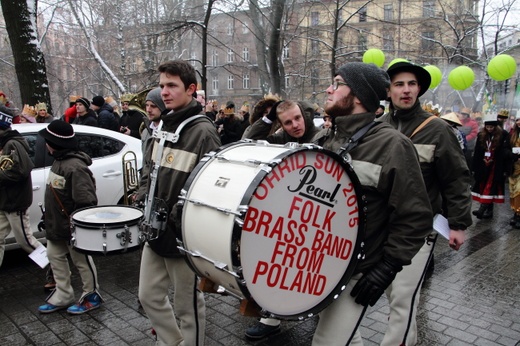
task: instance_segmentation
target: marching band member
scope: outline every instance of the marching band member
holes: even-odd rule
[[[470,175],[465,158],[455,135],[447,123],[425,111],[421,107],[419,98],[429,87],[431,80],[430,74],[422,67],[406,62],[398,62],[389,67],[387,71],[391,79],[389,93],[390,101],[390,112],[382,117],[381,121],[386,122],[411,139],[419,155],[422,175],[428,194],[428,198],[434,215],[441,214],[447,217],[449,226],[449,246],[457,251],[464,242],[464,230],[472,224],[471,218]],[[390,306],[389,324],[381,345],[404,345],[415,345],[417,341],[417,330],[416,315],[422,280],[433,255],[437,232],[432,231],[423,241],[423,246],[413,259],[411,265],[407,266],[399,273],[386,292]]]
[[[361,183],[366,202],[366,226],[364,240],[364,259],[359,262],[344,292],[320,313],[320,317],[312,345],[332,345],[363,344],[357,329],[369,304],[373,306],[405,265],[410,264],[411,260],[424,243],[424,239],[432,230],[432,215],[416,152],[411,141],[387,124],[375,122],[375,113],[381,100],[386,99],[389,78],[386,72],[371,64],[353,62],[339,68],[331,86],[326,91],[328,97],[323,111],[334,118],[335,130],[323,129],[316,140],[326,148],[336,152],[351,164]]]
[[[156,332],[159,345],[204,345],[205,329],[205,305],[203,293],[196,289],[199,281],[194,272],[190,269],[177,247],[175,234],[181,230],[176,226],[177,218],[175,205],[181,190],[194,167],[207,152],[217,149],[221,143],[213,124],[207,115],[197,119],[197,114],[203,114],[203,107],[192,97],[197,87],[196,73],[193,67],[185,61],[176,60],[161,64],[158,69],[160,76],[161,97],[166,107],[170,112],[162,115],[162,131],[173,133],[190,118],[196,118],[185,126],[179,136],[177,142],[171,141],[157,140],[150,145],[145,155],[140,187],[137,196],[137,201],[147,199],[148,204],[145,208],[145,221],[147,208],[151,208],[150,196],[155,196],[157,200],[165,203],[167,219],[165,229],[159,231],[157,238],[146,242],[142,252],[139,291],[139,299]],[[174,287],[174,307],[169,303],[168,290],[172,283]],[[177,324],[176,317],[180,320],[180,329]]]
[[[94,176],[88,167],[93,162],[87,154],[77,149],[78,143],[72,125],[62,120],[55,120],[38,133],[45,139],[47,149],[54,158],[45,192],[45,220],[47,244],[47,253],[57,287],[46,299],[47,303],[39,307],[40,313],[51,313],[65,308],[69,314],[81,314],[100,307],[103,300],[100,295],[96,268],[91,256],[79,253],[70,245],[70,215],[78,209],[97,205],[96,189]],[[78,303],[73,305],[69,306],[75,299],[74,292],[71,282],[71,272],[66,254],[69,254],[79,272],[83,285],[83,293]]]

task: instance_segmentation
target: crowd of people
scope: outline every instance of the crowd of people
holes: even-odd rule
[[[142,139],[143,167],[138,189],[131,201],[149,208],[161,207],[166,212],[160,223],[152,220],[154,213],[145,213],[139,282],[139,299],[155,331],[158,345],[204,345],[206,316],[204,294],[199,288],[200,278],[191,270],[177,246],[180,218],[177,202],[189,175],[206,153],[242,139],[263,140],[273,144],[313,143],[335,153],[351,166],[360,183],[366,205],[363,259],[357,263],[344,293],[322,310],[313,339],[313,345],[363,344],[359,326],[367,310],[385,293],[390,305],[388,324],[382,345],[415,345],[418,337],[416,316],[422,282],[431,263],[438,233],[433,227],[433,217],[444,216],[449,226],[449,246],[456,251],[465,243],[465,229],[472,225],[471,199],[478,201],[481,207],[472,213],[479,219],[493,217],[493,203],[504,203],[505,181],[509,178],[510,201],[513,214],[510,225],[520,229],[520,115],[508,131],[497,115],[485,115],[482,127],[471,116],[470,108],[438,114],[420,104],[420,98],[430,87],[431,76],[423,67],[407,62],[394,63],[386,71],[371,64],[352,62],[338,68],[331,84],[326,91],[327,97],[323,109],[323,126],[314,125],[317,106],[303,100],[283,100],[277,95],[268,94],[252,106],[245,102],[238,108],[232,100],[219,108],[215,101],[206,101],[204,92],[197,89],[196,71],[189,63],[177,59],[158,66],[159,86],[146,92],[143,105],[135,105],[136,95],[122,95],[120,116],[115,100],[98,95],[92,98],[70,97],[70,106],[59,120],[53,120],[45,104],[26,105],[17,115],[2,92],[0,115],[0,266],[3,256],[3,241],[11,229],[22,247],[29,252],[41,245],[32,236],[26,212],[32,201],[30,172],[33,166],[27,154],[28,144],[11,125],[17,116],[20,122],[44,122],[49,124],[38,133],[45,139],[47,151],[55,158],[45,192],[47,252],[55,288],[38,311],[49,314],[65,308],[70,314],[81,314],[100,307],[103,302],[94,262],[90,256],[76,251],[70,244],[69,219],[74,211],[97,204],[95,181],[88,167],[93,161],[79,148],[72,124],[98,126]],[[244,332],[249,339],[260,339],[280,331],[280,321],[273,318],[262,318]],[[75,300],[67,254],[78,269],[82,282],[82,295]],[[171,284],[174,288],[173,306],[168,296]]]

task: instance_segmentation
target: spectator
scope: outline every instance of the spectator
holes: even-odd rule
[[[69,108],[66,109],[62,118],[65,122],[69,123],[73,123],[77,115],[76,105],[76,101],[80,97],[76,96],[71,95],[73,96],[69,96]]]
[[[140,139],[140,134],[139,130],[146,116],[146,112],[141,109],[142,106],[137,106],[138,101],[137,100],[138,95],[134,94],[126,94],[121,97],[122,103],[122,108],[123,112],[120,123],[120,127],[119,131],[124,134]]]
[[[235,114],[235,107],[233,101],[228,101],[225,108],[220,116],[215,122],[220,134],[221,140],[222,145],[223,145],[235,142],[241,139],[242,134],[241,131],[241,125],[242,119],[239,115]]]
[[[90,101],[83,97],[79,97],[76,101],[75,106],[76,104],[76,111],[77,115],[75,120],[72,122],[75,124],[93,126],[98,126],[98,122],[96,114],[90,107]]]
[[[46,103],[40,102],[42,103],[37,103],[35,107],[37,113],[35,118],[37,123],[49,123],[53,121],[53,119],[52,115],[48,113]]]
[[[474,151],[478,133],[479,131],[479,125],[475,119],[471,118],[471,108],[463,107],[460,112],[460,116],[459,118],[462,124],[459,129],[465,136],[467,143],[467,149],[465,155],[466,161],[469,168],[471,165],[471,160]]]
[[[249,138],[249,132],[253,124],[257,121],[261,119],[268,114],[276,102],[280,101],[279,95],[269,93],[256,103],[253,109],[253,113],[250,115],[249,122],[250,125],[246,128],[241,138]],[[276,128],[277,127],[273,127],[269,134],[275,133]]]
[[[510,221],[510,225],[517,229],[520,229],[520,114],[517,114],[510,133],[510,142],[512,149],[512,168],[509,181],[510,205],[514,215]]]
[[[118,123],[116,118],[113,113],[113,109],[110,105],[105,102],[104,96],[95,96],[91,102],[91,108],[97,113],[98,123],[99,127],[111,130],[118,131]]]

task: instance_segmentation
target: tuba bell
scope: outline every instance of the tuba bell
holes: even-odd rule
[[[139,112],[143,115],[146,116],[147,114],[145,110],[146,108],[146,97],[148,94],[152,89],[153,88],[147,88],[143,90],[142,90],[137,93],[132,95],[128,102],[129,102],[129,109],[134,110]]]

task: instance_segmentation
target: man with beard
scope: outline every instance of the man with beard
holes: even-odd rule
[[[381,117],[381,121],[389,124],[411,139],[419,155],[422,175],[428,194],[429,201],[434,215],[441,214],[448,219],[449,229],[449,246],[457,251],[464,242],[464,230],[472,224],[471,214],[470,175],[466,161],[455,134],[447,123],[422,109],[419,99],[428,89],[431,81],[430,74],[423,68],[408,62],[399,62],[390,66],[387,71],[391,79],[389,95],[390,99],[390,112]],[[390,313],[387,331],[380,345],[415,345],[417,341],[417,332],[416,315],[422,281],[427,267],[433,256],[433,251],[438,234],[433,232],[424,239],[422,248],[413,259],[411,264],[399,273],[386,292],[389,300]]]
[[[351,164],[359,179],[366,204],[364,243],[364,258],[358,262],[353,275],[340,297],[322,311],[313,340],[313,345],[334,345],[361,344],[360,334],[356,332],[368,305],[373,306],[403,267],[408,264],[424,243],[424,237],[432,231],[431,211],[416,152],[411,141],[387,124],[375,122],[375,113],[381,100],[386,99],[389,80],[387,73],[373,64],[352,62],[339,67],[332,84],[326,91],[328,97],[323,111],[334,118],[335,130],[324,129],[315,137],[325,148],[336,152]]]

